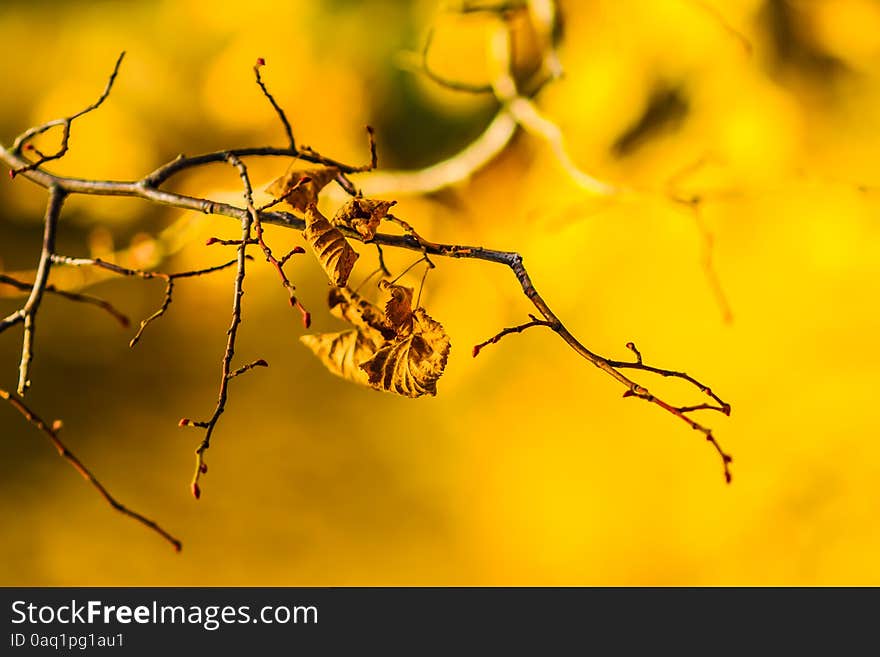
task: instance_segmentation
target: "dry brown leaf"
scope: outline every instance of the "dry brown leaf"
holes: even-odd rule
[[[300,341],[310,349],[324,364],[331,372],[339,376],[363,385],[369,385],[369,378],[367,373],[362,369],[361,364],[369,360],[376,353],[376,346],[370,338],[358,329],[352,329],[344,332],[306,335],[300,336]]]
[[[330,288],[328,303],[331,315],[350,323],[372,338],[378,344],[394,337],[395,331],[387,325],[382,311],[376,306],[359,295],[348,287]]]
[[[396,204],[396,201],[388,201],[359,198],[353,198],[340,208],[334,216],[333,224],[337,226],[344,226],[352,229],[359,233],[365,241],[372,240],[381,222],[388,214],[389,209]]]
[[[385,317],[388,323],[395,331],[398,335],[407,334],[411,331],[413,323],[412,317],[413,313],[412,307],[413,289],[399,285],[387,283],[383,281],[380,285],[390,293],[390,297],[385,306]]]
[[[312,248],[325,271],[333,284],[337,286],[344,286],[359,255],[351,246],[339,230],[333,226],[317,209],[313,203],[306,209],[306,227],[302,234]]]
[[[339,172],[336,167],[312,167],[289,171],[271,183],[265,191],[276,199],[282,199],[300,212],[304,212],[310,204],[317,203],[319,193],[326,185],[334,179]],[[308,178],[308,181],[300,185],[297,184],[304,178]]]
[[[423,308],[411,309],[412,290],[403,286],[385,285],[391,290],[392,296],[385,314],[376,306],[347,287],[331,289],[328,300],[331,314],[352,324],[356,328],[338,333],[307,335],[300,340],[317,355],[331,372],[349,380],[381,390],[412,398],[436,394],[436,384],[445,368],[450,348],[450,341],[442,326],[428,315]]]
[[[436,396],[436,384],[445,369],[451,342],[440,324],[427,315],[423,308],[417,308],[414,312],[412,330],[406,337],[400,335],[381,346],[370,359],[361,363],[360,367],[367,373],[369,385],[377,389],[415,398],[428,394]]]

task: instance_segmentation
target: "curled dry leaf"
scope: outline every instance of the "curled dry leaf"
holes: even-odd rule
[[[390,297],[385,306],[385,317],[387,322],[397,335],[407,334],[411,331],[413,323],[412,319],[413,313],[412,307],[413,289],[399,285],[391,284],[384,281],[379,285],[390,293]]]
[[[432,319],[423,308],[417,308],[412,315],[412,331],[406,336],[400,335],[381,346],[369,360],[362,362],[360,366],[368,375],[368,382],[371,387],[409,397],[415,398],[425,395],[436,395],[436,384],[445,368],[450,348],[450,341],[441,324]]]
[[[311,167],[309,168],[297,169],[289,171],[271,183],[265,191],[277,200],[283,199],[295,209],[301,212],[305,212],[309,205],[317,203],[319,192],[340,173],[336,167]],[[299,184],[304,178],[309,178],[306,182]]]
[[[380,309],[346,286],[338,288],[331,288],[328,299],[328,303],[331,315],[348,322],[358,328],[373,339],[378,345],[395,336],[395,331],[388,326]]]
[[[361,235],[365,241],[372,240],[381,222],[388,214],[389,209],[396,204],[396,201],[375,200],[362,198],[353,198],[340,208],[335,215],[333,221],[334,225],[351,228]]]
[[[369,385],[369,378],[367,373],[361,368],[361,364],[367,361],[375,354],[376,346],[368,335],[357,328],[341,332],[322,334],[304,335],[300,337],[301,342],[309,348],[323,363],[331,372],[339,376],[362,385]]]
[[[337,286],[345,286],[355,262],[360,255],[351,246],[340,231],[332,225],[317,209],[314,204],[310,204],[306,211],[306,227],[303,232],[303,236],[312,248],[325,271],[333,284]]]
[[[369,385],[368,374],[359,366],[374,355],[377,349],[396,334],[387,325],[380,309],[347,287],[331,288],[328,297],[328,303],[331,314],[352,324],[355,328],[344,332],[309,335],[304,335],[300,339],[324,364],[332,373],[365,386]]]
[[[402,317],[404,304],[408,311],[408,328],[405,321],[394,327],[379,308],[346,287],[331,290],[328,300],[331,314],[352,324],[355,328],[344,332],[302,336],[301,341],[317,355],[331,372],[349,380],[381,390],[413,398],[436,394],[436,383],[444,371],[450,348],[450,341],[442,326],[428,315],[423,308],[409,309],[412,290],[394,285],[390,288],[400,288],[407,303],[399,303],[400,311],[395,310],[394,318]]]

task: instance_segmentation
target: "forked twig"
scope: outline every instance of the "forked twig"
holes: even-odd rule
[[[534,326],[544,326],[553,328],[553,324],[545,320],[541,320],[529,313],[530,321],[523,324],[502,329],[499,333],[485,341],[474,346],[472,352],[472,357],[477,357],[483,348],[489,345],[498,343],[504,336],[515,333],[520,333]]]
[[[196,277],[216,272],[230,267],[238,262],[234,260],[208,268],[179,272],[171,274],[155,271],[148,271],[128,268],[97,258],[78,258],[56,255],[52,257],[52,261],[58,264],[81,267],[86,266],[98,267],[122,276],[135,277],[146,280],[158,278],[167,282],[162,305],[157,311],[142,321],[135,335],[130,341],[129,346],[134,347],[139,341],[148,325],[165,314],[171,303],[174,286],[174,282],[178,279]]]
[[[54,154],[46,155],[32,148],[38,155],[38,160],[20,165],[10,170],[10,177],[14,178],[18,174],[37,169],[47,162],[61,158],[68,152],[71,126],[73,121],[99,108],[108,97],[111,91],[125,55],[124,50],[118,57],[104,90],[96,101],[82,110],[68,117],[54,120],[28,130],[15,139],[11,151],[18,156],[34,137],[44,133],[53,127],[62,126],[62,137],[59,149]]]

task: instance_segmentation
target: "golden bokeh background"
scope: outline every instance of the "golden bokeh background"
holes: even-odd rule
[[[563,2],[559,54],[566,76],[546,86],[535,103],[562,130],[572,157],[586,172],[640,193],[600,200],[574,185],[542,139],[519,133],[503,154],[470,180],[429,196],[399,197],[399,213],[430,239],[520,251],[540,292],[575,335],[596,352],[622,359],[632,339],[651,363],[686,371],[708,382],[734,408],[731,417],[704,416],[734,458],[734,484],[725,487],[716,454],[695,432],[655,407],[621,396],[622,388],[541,328],[506,338],[472,360],[471,347],[532,310],[508,270],[484,262],[443,260],[428,278],[422,301],[452,337],[452,354],[436,398],[411,400],[362,389],[333,376],[297,341],[303,331],[270,269],[257,260],[247,272],[238,363],[265,357],[272,366],[236,380],[210,451],[202,499],[195,503],[188,490],[198,432],[176,428],[179,417],[207,417],[213,408],[230,306],[231,272],[179,283],[171,309],[131,351],[126,333],[102,313],[48,297],[40,314],[30,403],[45,416],[64,418],[63,437],[120,500],[158,520],[185,542],[181,554],[107,507],[31,426],[2,404],[0,584],[14,585],[880,584],[880,449],[876,403],[880,317],[880,5],[870,0],[635,0]],[[245,145],[284,144],[280,125],[253,83],[251,66],[262,55],[266,81],[291,118],[298,140],[345,162],[366,160],[365,124],[376,125],[381,166],[416,169],[454,154],[482,131],[496,110],[492,98],[452,92],[411,70],[425,32],[435,24],[434,67],[448,77],[482,83],[488,74],[485,13],[460,17],[426,2],[140,0],[132,3],[5,1],[0,9],[1,140],[6,144],[26,127],[75,111],[96,98],[119,51],[128,53],[110,101],[75,125],[69,154],[49,170],[85,177],[135,179],[175,156]],[[195,217],[169,244],[147,241],[185,215],[135,200],[73,197],[61,220],[60,249],[72,255],[135,243],[166,272],[216,264],[228,255],[202,245],[208,236],[236,238],[238,225],[223,217]],[[0,188],[0,256],[7,271],[24,270],[36,263],[45,191],[4,173]],[[161,303],[161,284],[123,279],[89,287],[140,319]],[[289,270],[320,331],[340,326],[324,312],[327,280],[313,259],[301,256]],[[181,178],[173,188],[235,202],[241,198],[234,169],[217,165]],[[0,387],[15,387],[19,329],[0,335]],[[684,404],[702,401],[696,392],[668,381],[645,381]],[[288,163],[269,159],[250,164],[261,190]],[[281,253],[303,241],[297,232],[271,228],[266,235]],[[374,249],[361,247],[355,282],[375,267]],[[410,252],[388,257],[398,272],[414,260]],[[726,321],[713,276],[729,302],[733,321]],[[699,213],[669,197],[701,197]],[[21,299],[3,298],[0,314],[10,313]]]

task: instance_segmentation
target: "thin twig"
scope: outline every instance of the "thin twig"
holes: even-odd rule
[[[279,262],[279,266],[283,267],[290,258],[295,255],[301,254],[305,254],[306,252],[304,248],[300,246],[296,246],[283,256]]]
[[[45,286],[44,292],[56,295],[71,301],[82,303],[89,305],[93,305],[104,310],[114,318],[124,328],[130,327],[130,321],[128,317],[109,302],[96,296],[64,290],[58,288],[51,284]],[[33,287],[32,283],[29,284],[4,274],[0,273],[0,284],[8,285],[22,291],[30,291]]]
[[[112,508],[133,519],[154,531],[173,546],[176,551],[180,551],[182,546],[181,541],[176,538],[165,530],[154,521],[118,502],[91,472],[66,446],[59,438],[57,424],[48,425],[27,406],[21,398],[0,388],[0,398],[4,399],[30,423],[49,438],[61,457],[68,461],[75,470],[96,489]]]
[[[536,326],[544,326],[553,328],[553,324],[545,320],[541,320],[530,314],[530,321],[520,325],[503,329],[493,337],[485,341],[474,346],[472,352],[472,357],[477,357],[481,350],[490,344],[497,344],[504,336],[515,333],[520,333],[529,328]]]
[[[731,410],[730,405],[722,400],[712,390],[712,389],[686,373],[678,371],[655,367],[644,364],[640,353],[631,341],[625,345],[637,355],[636,361],[622,361],[607,359],[608,364],[615,368],[622,369],[635,369],[653,373],[668,378],[679,378],[689,383],[698,389],[702,393],[712,398],[718,405],[710,408],[729,416]]]
[[[44,221],[44,230],[42,248],[35,279],[31,293],[21,311],[24,324],[24,329],[21,360],[19,370],[19,378],[17,390],[19,395],[24,395],[31,384],[29,377],[30,367],[33,357],[33,348],[37,314],[48,280],[54,252],[58,218],[66,196],[65,192],[56,186],[51,186]]]
[[[376,242],[377,255],[379,264],[379,269],[385,277],[391,277],[391,272],[387,267],[384,258],[384,253],[381,246]]]
[[[141,270],[128,268],[97,258],[76,258],[65,256],[53,255],[51,261],[59,264],[79,267],[86,266],[92,266],[107,270],[119,275],[139,278],[147,280],[157,278],[165,281],[166,285],[162,304],[158,310],[141,322],[135,335],[130,341],[129,346],[134,347],[139,341],[148,325],[165,314],[171,303],[175,279],[196,277],[220,271],[236,264],[237,260],[233,260],[222,264],[203,269],[186,271],[169,274],[162,272]]]
[[[244,293],[243,286],[247,256],[246,249],[251,239],[251,229],[258,217],[251,198],[250,186],[246,170],[235,155],[229,153],[226,160],[238,169],[245,188],[245,197],[248,207],[241,221],[242,235],[238,250],[236,278],[234,282],[232,316],[230,326],[227,332],[227,342],[221,365],[221,380],[217,403],[214,411],[208,422],[194,422],[193,425],[205,428],[205,435],[196,450],[196,465],[191,484],[191,492],[196,499],[200,499],[201,491],[199,484],[201,476],[208,471],[204,456],[210,445],[210,441],[219,419],[225,410],[228,397],[228,388],[238,329],[241,322],[241,301]],[[185,426],[182,420],[180,426]]]
[[[259,359],[255,361],[243,366],[232,372],[228,376],[229,380],[235,378],[257,367],[261,367],[265,368],[269,367],[268,362],[264,359]]]
[[[273,107],[282,123],[288,140],[290,150],[296,150],[296,144],[291,126],[284,111],[277,103],[272,95],[268,90],[261,77],[260,68],[265,65],[265,58],[259,57],[254,67],[256,81],[264,95]]]
[[[210,237],[205,243],[206,246],[216,245],[229,246],[238,246],[241,244],[241,240],[232,240],[222,239],[215,237]],[[252,239],[247,243],[252,244],[257,244],[257,239]]]
[[[299,310],[305,328],[309,328],[311,323],[311,315],[297,298],[295,294],[295,287],[290,281],[283,268],[283,264],[274,255],[270,247],[265,243],[263,228],[259,213],[253,203],[253,194],[252,187],[246,166],[241,159],[234,155],[230,155],[229,162],[238,170],[244,186],[244,195],[248,211],[252,218],[256,244],[261,248],[267,262],[271,264],[279,276],[282,286],[288,292],[290,306]],[[294,191],[309,178],[303,178],[294,185],[290,191]],[[295,248],[285,256],[285,262],[297,252]],[[300,249],[299,253],[305,253],[304,249]]]
[[[74,120],[99,108],[110,94],[125,54],[124,50],[117,59],[113,70],[102,93],[96,101],[82,110],[68,117],[54,120],[28,130],[17,137],[12,147],[13,154],[20,155],[22,150],[30,140],[56,126],[62,126],[62,137],[60,147],[54,154],[46,155],[34,149],[39,159],[33,162],[28,162],[10,170],[10,176],[14,178],[18,174],[37,169],[47,162],[59,159],[68,152],[71,126]]]
[[[421,298],[427,276],[430,271],[435,268],[434,263],[425,255],[424,258],[426,265],[421,278],[418,292],[416,302],[416,306],[417,308],[421,306]]]

